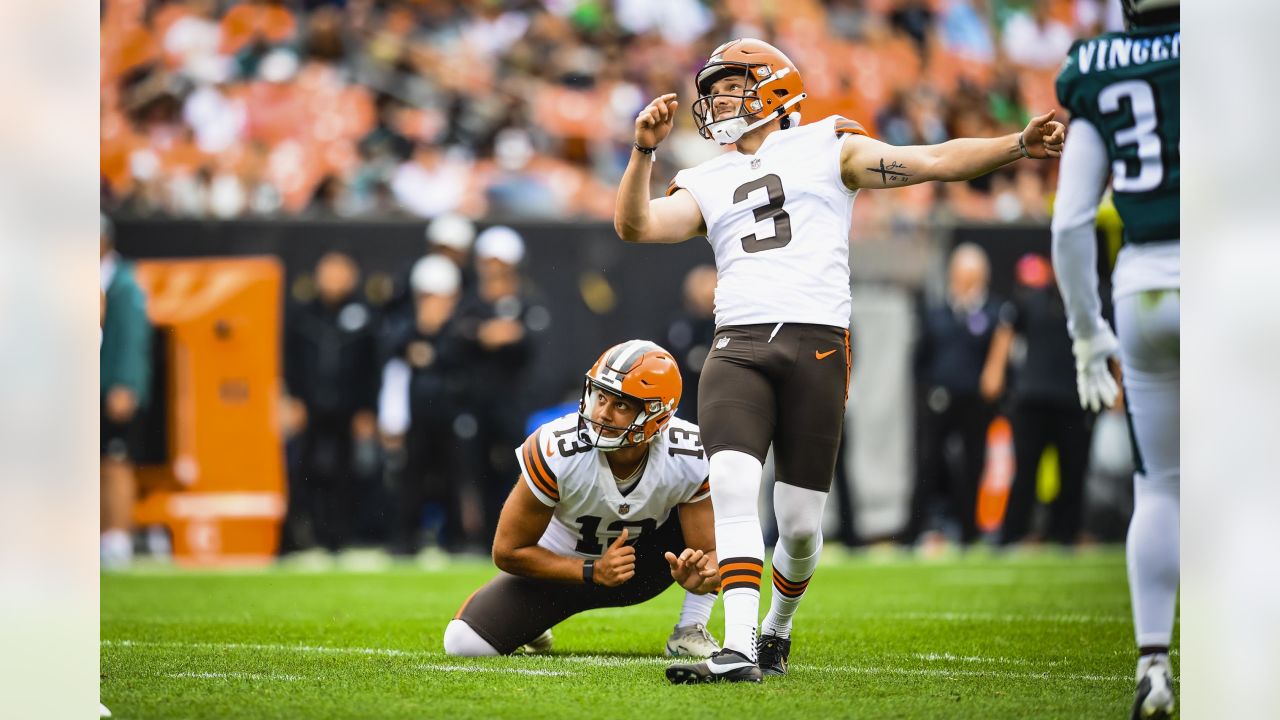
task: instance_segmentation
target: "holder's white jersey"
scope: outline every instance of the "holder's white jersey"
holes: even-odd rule
[[[597,558],[628,527],[628,543],[660,527],[677,505],[707,500],[710,496],[709,463],[701,443],[699,427],[676,417],[650,445],[647,463],[638,481],[626,495],[622,494],[607,463],[605,453],[581,442],[578,436],[578,414],[570,413],[547,423],[534,432],[516,452],[524,481],[537,499],[555,511],[538,545],[561,555]]]
[[[834,115],[818,122],[770,133],[754,156],[732,151],[676,174],[667,195],[682,188],[690,192],[699,205],[716,259],[718,277],[715,302],[716,326],[789,322],[848,327],[851,301],[848,244],[855,191],[848,190],[841,180],[840,157],[841,145],[848,134],[867,134],[858,123]]]

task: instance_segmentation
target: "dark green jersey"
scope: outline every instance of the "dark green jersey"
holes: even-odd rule
[[[1074,43],[1058,77],[1056,86],[1059,102],[1070,111],[1072,117],[1088,120],[1100,133],[1112,164],[1112,184],[1114,203],[1125,225],[1125,241],[1131,244],[1179,239],[1180,147],[1179,83],[1180,30],[1177,24],[1102,35]]]

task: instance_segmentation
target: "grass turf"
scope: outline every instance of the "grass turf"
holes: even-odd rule
[[[465,598],[494,572],[481,561],[455,562],[432,572],[405,565],[378,572],[300,572],[283,569],[241,573],[137,572],[101,576],[101,697],[117,718],[339,718],[507,717],[542,718],[629,716],[932,718],[1125,718],[1132,698],[1134,657],[1123,553],[1109,549],[1070,556],[1054,554],[996,557],[979,553],[940,561],[832,555],[820,568],[796,619],[791,674],[755,685],[668,686],[663,676],[662,647],[677,617],[682,594],[673,589],[645,605],[580,614],[556,627],[553,656],[471,659],[448,658],[441,650],[443,628]],[[710,627],[718,637],[723,628],[719,604]]]

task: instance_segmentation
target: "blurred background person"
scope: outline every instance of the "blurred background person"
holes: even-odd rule
[[[680,417],[697,424],[697,393],[698,383],[715,331],[714,312],[717,275],[714,265],[703,264],[690,269],[685,276],[683,285],[684,301],[683,311],[668,325],[666,346],[678,363],[684,386],[685,397],[694,401],[683,403],[677,413]]]
[[[464,518],[461,487],[471,479],[459,472],[462,449],[454,428],[465,389],[463,378],[468,359],[465,343],[457,331],[455,312],[460,297],[461,274],[454,262],[435,253],[419,260],[412,269],[411,280],[415,304],[414,324],[390,343],[394,353],[383,368],[378,407],[378,422],[386,449],[394,459],[396,510],[390,548],[395,555],[414,555],[422,548],[424,526],[433,533],[433,546],[451,551],[464,549],[468,535],[477,533],[477,520]]]
[[[919,397],[917,416],[916,478],[912,499],[910,519],[900,541],[913,545],[931,526],[933,505],[938,489],[945,486],[948,498],[948,520],[958,526],[959,541],[965,546],[977,542],[976,506],[978,486],[985,465],[987,433],[997,395],[983,392],[980,380],[992,354],[992,340],[1000,318],[1001,305],[988,294],[990,268],[986,253],[975,244],[958,245],[950,256],[946,294],[942,303],[923,306],[914,358]],[[957,457],[951,462],[949,444],[956,441]]]
[[[459,306],[459,330],[469,343],[467,407],[456,429],[471,446],[470,457],[478,483],[484,522],[482,538],[486,550],[491,542],[503,504],[519,472],[512,449],[525,437],[525,420],[531,410],[531,391],[526,382],[536,347],[532,328],[545,328],[549,321],[547,308],[529,289],[519,267],[525,257],[525,244],[520,234],[506,226],[493,226],[480,233],[475,244],[476,291]]]
[[[377,377],[375,324],[371,309],[355,294],[361,272],[351,256],[332,250],[321,257],[315,268],[315,299],[293,309],[286,322],[284,369],[291,413],[302,429],[298,438],[300,455],[297,473],[291,473],[287,550],[314,543],[333,553],[348,544],[357,499],[354,461],[356,444],[374,439]],[[298,525],[309,526],[309,534]]]
[[[999,396],[1004,390],[1007,369],[1014,370],[1011,391],[1011,423],[1014,443],[1015,473],[998,541],[1004,546],[1028,539],[1037,492],[1038,473],[1046,448],[1055,446],[1059,479],[1057,495],[1049,506],[1050,520],[1043,538],[1066,547],[1079,541],[1083,522],[1085,473],[1089,462],[1093,420],[1092,415],[1080,407],[1075,380],[1075,367],[1067,328],[1065,307],[1056,287],[1050,262],[1043,255],[1029,254],[1018,260],[1016,288],[992,340],[993,360],[982,377],[984,396]]]
[[[101,528],[100,557],[102,569],[119,569],[129,565],[132,558],[132,514],[138,491],[134,464],[140,451],[144,429],[142,410],[148,405],[151,380],[152,327],[147,316],[146,299],[135,278],[133,263],[124,260],[114,249],[114,225],[105,214],[100,219],[101,338],[100,345]]]
[[[477,232],[473,223],[467,216],[454,213],[446,213],[432,219],[425,227],[424,235],[425,245],[422,258],[433,255],[447,259],[459,269],[461,280],[460,292],[465,298],[475,285],[475,272],[472,265],[471,250]],[[408,270],[404,272],[396,286],[394,293],[383,309],[383,326],[379,334],[385,339],[400,338],[410,331],[416,321],[417,311],[416,295],[412,286],[412,274],[414,265],[410,265]],[[391,349],[383,346],[382,357],[385,362]]]

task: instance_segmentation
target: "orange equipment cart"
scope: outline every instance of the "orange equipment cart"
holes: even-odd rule
[[[166,402],[167,461],[161,464],[141,465],[138,470],[142,494],[133,514],[138,525],[164,525],[170,530],[175,562],[191,566],[266,564],[274,558],[286,504],[285,470],[279,417],[282,266],[274,257],[138,261],[137,277],[148,298],[148,314],[163,344],[164,386],[153,402]]]

